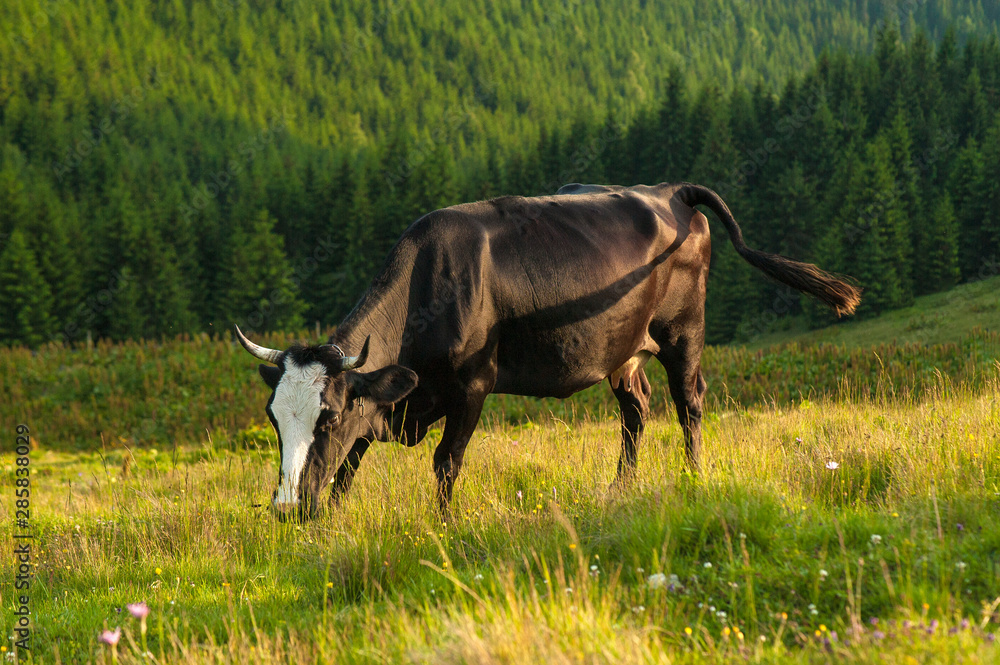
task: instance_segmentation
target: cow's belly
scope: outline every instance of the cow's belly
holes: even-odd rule
[[[529,374],[522,368],[505,367],[501,365],[498,369],[497,379],[493,392],[498,393],[540,397],[566,398],[598,383],[605,378],[600,373],[570,372],[563,371],[559,368],[549,367]]]
[[[518,371],[506,371],[500,368],[493,392],[497,393],[539,397],[567,398],[600,382],[604,377],[593,374],[562,375],[558,376],[550,371],[533,375],[529,377]]]
[[[498,351],[497,378],[493,392],[540,397],[565,398],[611,377],[613,381],[627,374],[631,377],[658,348],[643,327],[630,335],[602,335],[596,330],[576,330],[555,339],[526,336],[514,341],[501,341]]]

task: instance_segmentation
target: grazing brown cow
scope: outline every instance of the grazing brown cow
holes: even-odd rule
[[[688,463],[698,468],[704,383],[700,368],[705,328],[704,310],[710,254],[709,221],[694,206],[703,204],[721,218],[739,255],[771,278],[817,298],[842,315],[853,312],[860,299],[860,290],[812,265],[748,248],[728,207],[713,190],[685,183],[633,187],[566,185],[555,196],[501,198],[449,207],[425,215],[404,232],[366,293],[326,344],[278,350],[259,347],[236,329],[237,338],[250,353],[269,364],[259,365],[260,374],[273,392],[266,409],[279,437],[282,470],[272,504],[278,515],[313,516],[321,488],[331,483],[334,502],[349,488],[354,473],[372,440],[397,440],[411,446],[421,441],[431,424],[446,417],[443,435],[433,456],[442,512],[446,512],[468,443],[489,393],[565,398],[607,378],[621,407],[622,445],[617,478],[620,483],[633,475],[651,389],[642,368],[652,356],[664,365],[683,431]]]

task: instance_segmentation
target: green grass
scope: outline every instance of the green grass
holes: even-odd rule
[[[636,486],[623,494],[608,491],[619,449],[615,423],[601,419],[547,420],[528,426],[488,423],[477,432],[456,490],[455,519],[443,526],[434,510],[430,445],[410,449],[379,443],[367,458],[343,507],[305,525],[277,523],[264,510],[275,480],[278,456],[268,445],[248,452],[203,445],[164,450],[111,448],[90,454],[40,450],[33,454],[33,514],[36,553],[34,662],[110,662],[109,651],[95,640],[101,628],[125,627],[118,658],[142,663],[138,624],[123,607],[141,599],[150,604],[148,647],[159,662],[683,662],[724,661],[804,662],[1000,661],[994,639],[1000,588],[1000,378],[996,374],[974,389],[944,381],[917,399],[894,397],[887,385],[873,395],[718,411],[706,426],[705,470],[697,479],[683,472],[681,435],[675,420],[660,417],[648,427]],[[14,459],[5,453],[3,494],[9,497]],[[678,576],[674,588],[651,588],[649,576]],[[3,597],[9,599],[11,555],[2,558]],[[11,529],[10,504],[0,509],[6,543]]]
[[[694,478],[683,469],[681,434],[666,395],[662,367],[650,363],[654,415],[641,450],[639,479],[628,492],[609,492],[620,446],[613,399],[603,384],[564,402],[492,396],[456,489],[455,519],[445,526],[435,512],[430,457],[440,429],[414,450],[378,443],[367,456],[345,505],[306,525],[277,523],[265,510],[277,475],[277,453],[262,411],[266,396],[251,360],[234,344],[206,337],[88,346],[0,350],[0,398],[3,432],[27,421],[36,437],[32,463],[34,662],[110,662],[112,654],[95,640],[102,628],[125,628],[117,654],[121,662],[144,662],[138,625],[124,605],[143,599],[152,609],[146,642],[157,663],[279,662],[832,662],[995,662],[1000,581],[1000,335],[993,327],[989,295],[995,279],[918,302],[917,311],[942,311],[932,339],[905,338],[897,314],[849,326],[834,346],[800,337],[767,348],[709,347],[703,364],[710,388],[705,428],[705,470]],[[14,557],[0,557],[0,598],[11,608]],[[7,448],[0,458],[1,496],[12,496],[14,460]],[[2,501],[0,535],[12,542],[12,503]],[[674,588],[652,588],[648,578],[662,573]],[[283,346],[302,335],[272,336],[265,344]],[[9,636],[10,614],[5,609],[0,627]],[[948,332],[953,318],[972,329]]]
[[[791,342],[807,345],[830,344],[852,348],[872,346],[887,343],[933,345],[959,342],[966,337],[969,331],[978,328],[991,331],[1000,331],[1000,276],[986,279],[958,286],[950,290],[916,298],[913,306],[889,312],[868,320],[846,319],[843,323],[809,331],[803,319],[782,319],[781,324],[785,329],[762,335],[748,342],[746,346],[753,349],[762,349]]]
[[[21,348],[0,349],[0,431],[11,431],[19,423],[28,423],[43,448],[90,451],[103,446],[171,448],[199,444],[207,437],[233,448],[262,442],[270,432],[263,409],[269,393],[256,372],[257,362],[229,338],[214,339],[204,335],[174,339],[73,346],[48,345],[34,352]],[[707,347],[701,363],[709,385],[708,410],[840,396],[848,381],[854,391],[873,396],[882,383],[898,394],[922,395],[944,377],[978,387],[1000,357],[1000,332],[977,328],[956,340],[938,344],[890,343],[850,348],[829,344],[789,343],[764,349],[737,347]],[[604,382],[565,401],[496,395],[487,400],[485,416],[521,425],[552,416],[568,422],[613,415],[618,405]],[[654,361],[646,367],[653,388],[652,413],[662,415],[672,412],[664,369]],[[306,332],[269,336],[262,343],[284,349],[296,339],[315,340],[326,337]]]

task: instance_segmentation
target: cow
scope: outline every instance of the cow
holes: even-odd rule
[[[652,186],[565,185],[554,195],[527,198],[511,196],[452,206],[424,215],[403,233],[365,293],[325,344],[271,350],[251,342],[236,325],[235,336],[247,351],[262,361],[258,372],[272,391],[265,410],[277,433],[281,459],[278,485],[271,506],[279,518],[310,518],[316,515],[320,492],[331,485],[330,505],[339,503],[372,441],[396,440],[410,447],[421,441],[431,425],[444,417],[443,435],[433,454],[439,508],[446,519],[455,482],[487,396],[492,393],[564,398],[607,379],[620,407],[622,444],[615,483],[626,487],[634,473],[651,391],[643,366],[654,356],[664,367],[684,438],[686,461],[692,471],[699,470],[705,380],[699,367],[704,344],[706,287],[710,258],[709,220],[694,207],[703,204],[721,220],[739,256],[772,279],[815,297],[841,315],[853,313],[860,300],[859,288],[812,265],[749,248],[727,204],[713,190],[686,182]]]

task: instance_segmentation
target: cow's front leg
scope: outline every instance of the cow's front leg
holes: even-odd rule
[[[355,442],[331,483],[330,504],[331,508],[339,505],[342,498],[350,488],[357,470],[363,457],[370,445],[370,441],[360,437]]]
[[[433,462],[437,485],[439,508],[443,519],[447,519],[455,481],[462,467],[465,450],[478,423],[485,399],[487,393],[474,393],[467,394],[466,400],[447,415],[445,426],[441,441],[435,450]]]

